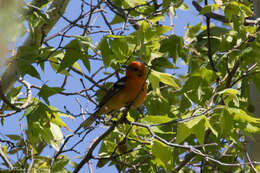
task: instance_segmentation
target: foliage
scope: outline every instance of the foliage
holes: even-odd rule
[[[18,48],[15,58],[21,79],[4,97],[1,93],[1,129],[9,126],[5,123],[7,116],[20,115],[17,119],[25,128],[15,134],[5,134],[6,138],[0,140],[1,169],[24,169],[33,172],[45,171],[62,172],[77,172],[90,160],[98,160],[96,167],[115,166],[118,172],[187,172],[199,170],[203,172],[238,172],[253,169],[252,165],[244,163],[246,136],[253,138],[253,133],[260,133],[260,119],[252,116],[254,109],[250,100],[249,83],[254,83],[260,92],[259,64],[260,60],[260,36],[255,25],[245,25],[245,20],[253,14],[250,1],[215,1],[219,3],[207,5],[200,11],[200,15],[208,15],[218,10],[222,11],[226,22],[221,24],[208,23],[209,28],[203,22],[193,25],[188,25],[183,37],[174,34],[170,21],[179,9],[187,9],[188,5],[181,0],[150,1],[146,0],[119,0],[90,2],[84,1],[77,1],[82,8],[80,14],[73,20],[65,15],[60,14],[67,25],[55,33],[45,33],[41,41],[42,45],[25,45]],[[115,112],[110,115],[105,115],[90,129],[78,130],[79,123],[71,121],[75,118],[82,122],[81,116],[89,115],[108,87],[113,77],[122,75],[121,65],[125,65],[135,59],[142,61],[147,65],[147,82],[149,86],[149,93],[142,109],[136,110]],[[24,6],[23,17],[28,22],[31,32],[37,32],[39,23],[48,19],[49,8],[55,0],[47,0],[40,3],[32,2]],[[55,107],[60,95],[66,98],[76,97],[75,105],[79,105],[79,110],[64,105]],[[103,133],[89,143],[92,139],[90,133],[102,129]],[[71,90],[69,82],[77,81],[80,86]],[[170,72],[183,68],[180,76]],[[103,19],[104,23],[95,23],[97,16]],[[63,79],[55,81],[49,74]],[[46,154],[43,150],[50,150],[52,154]],[[105,14],[104,8],[108,11],[109,15]],[[98,154],[94,154],[92,150],[97,150]],[[72,28],[77,30],[77,35],[75,33]],[[91,109],[86,108],[89,104]],[[15,154],[20,156],[16,159]],[[33,83],[36,79],[37,85]]]

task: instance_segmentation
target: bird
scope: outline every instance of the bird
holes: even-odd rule
[[[108,114],[114,111],[117,111],[124,107],[130,105],[130,109],[133,109],[138,107],[143,104],[146,98],[147,93],[146,74],[146,70],[145,66],[142,62],[138,61],[133,61],[128,65],[126,67],[126,76],[121,78],[116,82],[113,85],[107,92],[104,96],[101,101],[96,108],[96,111],[91,115],[84,121],[82,122],[80,126],[85,128],[85,129],[89,128],[92,124],[98,118],[103,114]]]

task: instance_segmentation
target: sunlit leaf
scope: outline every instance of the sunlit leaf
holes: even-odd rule
[[[173,87],[178,89],[179,87],[179,85],[177,81],[172,75],[167,73],[163,73],[156,71],[152,70],[149,76],[149,79],[152,85],[153,89],[156,93],[159,93],[159,82],[161,82],[165,84]]]
[[[172,157],[171,148],[168,146],[157,140],[153,140],[152,151],[152,153],[155,157],[154,162],[155,160],[155,162],[158,166],[162,166],[167,169],[170,170],[171,168],[172,161]]]
[[[43,98],[46,103],[49,104],[49,100],[48,99],[49,97],[55,94],[57,94],[64,90],[63,88],[55,87],[50,87],[46,85],[43,85],[40,90],[39,94],[38,95]]]
[[[163,116],[153,115],[149,115],[151,116],[147,116],[141,120],[144,122],[146,122],[150,124],[157,124],[169,122],[173,120],[173,119],[167,116],[168,115]]]

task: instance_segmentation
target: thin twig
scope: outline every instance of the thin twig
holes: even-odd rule
[[[21,109],[10,102],[6,97],[2,91],[3,91],[0,85],[0,99],[3,100],[4,103],[11,108],[18,112],[22,111],[21,110]]]
[[[11,162],[10,161],[5,155],[2,150],[1,143],[0,141],[0,156],[8,167],[8,168],[12,170],[13,168],[14,170],[14,168]]]
[[[108,27],[109,29],[110,34],[114,35],[113,29],[112,26],[111,26],[103,12],[101,10],[101,14],[104,20],[104,21]]]
[[[238,81],[242,80],[242,79],[251,75],[258,74],[260,73],[260,71],[256,71],[250,72],[256,67],[257,63],[254,63],[253,65],[248,68],[246,72],[245,72],[237,79],[231,84],[231,87],[235,85]]]
[[[89,172],[92,173],[94,173],[93,168],[91,161],[88,161]]]
[[[71,149],[67,150],[63,150],[66,145],[69,141],[69,139],[75,136],[76,133],[77,135],[77,131],[72,134],[68,135],[65,139],[63,143],[58,152],[56,152],[52,160],[51,165],[53,165],[56,160],[60,154],[61,154],[70,150],[71,150],[84,140],[86,135],[90,133],[93,129],[88,129],[88,132],[87,130],[85,134],[81,139],[81,140],[76,143],[76,144],[71,147]]]
[[[232,21],[228,20],[225,16],[212,12],[211,12],[204,14],[204,15],[209,17],[215,20],[225,23],[229,23]],[[258,25],[260,20],[260,18],[252,19],[245,18],[244,23],[245,26],[250,25]],[[193,0],[192,3],[192,4],[196,9],[199,13],[203,8],[198,2]]]
[[[211,45],[210,26],[210,17],[208,16],[206,16],[206,20],[207,32],[208,48],[208,56],[210,63],[211,66],[213,71],[217,72],[217,70],[214,63],[212,56]],[[208,5],[208,1],[206,0],[205,1],[205,6]]]
[[[196,154],[192,152],[191,152],[187,154],[186,154],[183,161],[179,164],[178,163],[174,169],[175,172],[178,172],[179,171],[189,162],[196,156]]]
[[[215,13],[211,12],[204,15],[206,16],[222,22],[226,23],[230,22],[225,18],[225,16],[217,14]],[[197,9],[196,10],[200,12],[203,8],[202,7],[198,2],[193,0],[192,2],[193,6]]]
[[[90,145],[88,149],[87,150],[86,155],[84,157],[74,170],[73,173],[75,173],[79,172],[82,167],[91,159],[92,155],[92,154],[94,150],[101,141],[113,131],[116,126],[116,124],[113,124],[113,125],[109,127],[107,131],[106,131],[101,135],[95,139],[93,141]]]
[[[246,153],[246,157],[249,162],[250,162],[250,166],[255,173],[259,173],[258,172],[257,170],[251,162],[252,162],[250,157],[247,151]]]
[[[27,173],[31,173],[32,167],[33,169],[34,161],[34,156],[33,149],[31,149],[31,162],[29,168],[28,167]]]
[[[0,117],[8,117],[22,111],[22,110],[26,109],[32,105],[33,104],[30,104],[32,97],[31,84],[26,81],[22,79],[19,79],[20,82],[25,85],[25,86],[27,90],[27,98],[25,102],[24,102],[22,106],[18,107],[14,106],[13,104],[13,107],[16,107],[15,110],[15,111],[10,112],[6,114],[4,114],[0,113]],[[4,97],[6,96],[2,95],[3,97],[1,98],[6,98]],[[6,100],[10,103],[8,104],[11,104],[8,100]]]
[[[235,163],[225,163],[213,158],[210,156],[203,153],[199,150],[194,147],[195,146],[186,145],[182,145],[169,142],[155,134],[152,130],[150,125],[148,125],[136,122],[129,122],[131,126],[132,125],[133,125],[141,127],[146,128],[152,137],[153,138],[158,140],[166,145],[170,147],[174,147],[188,150],[193,153],[204,158],[207,162],[209,160],[223,166],[229,166],[229,167],[245,165],[254,164],[260,165],[260,162],[253,162]]]

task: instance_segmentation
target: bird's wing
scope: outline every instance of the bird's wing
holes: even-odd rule
[[[126,77],[124,77],[120,79],[115,83],[114,83],[112,87],[111,86],[105,95],[102,99],[98,106],[97,105],[97,109],[101,108],[104,104],[106,104],[109,99],[115,95],[125,87],[126,79]]]
[[[111,98],[119,92],[125,87],[126,77],[124,77],[120,79],[115,83],[114,83],[112,87],[110,88],[109,89],[97,107],[97,111],[86,119],[84,122],[82,122],[80,126],[85,128],[85,129],[89,128],[94,121],[98,118],[100,114],[98,114],[99,109],[103,107],[102,106],[106,104]]]

